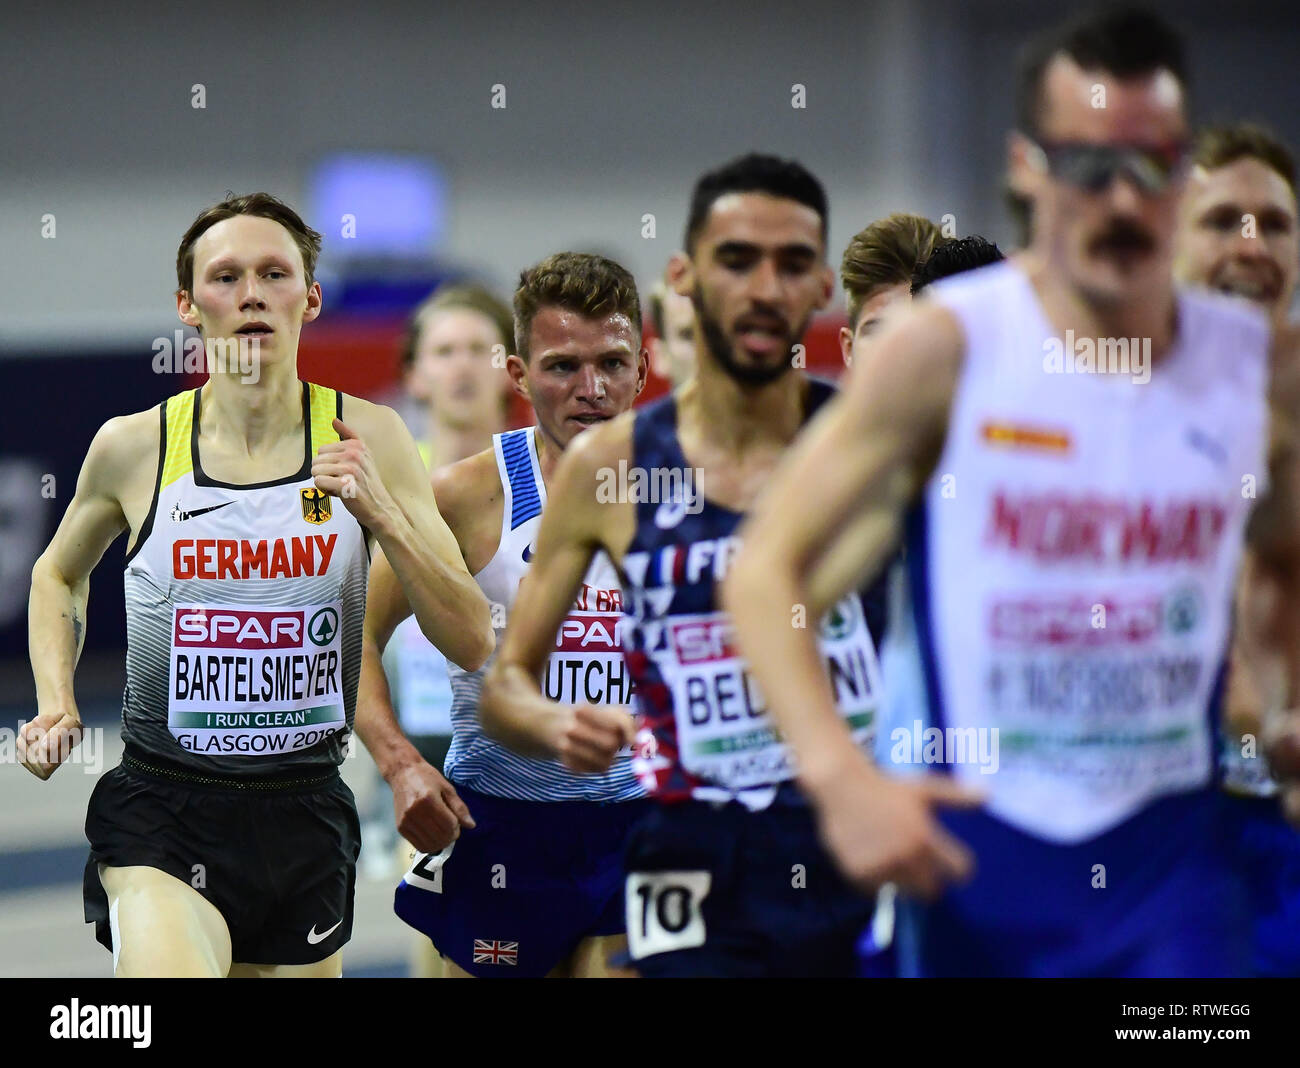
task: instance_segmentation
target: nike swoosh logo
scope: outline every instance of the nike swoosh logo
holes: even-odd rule
[[[678,500],[668,500],[661,503],[654,516],[655,525],[660,529],[666,530],[675,528],[682,522],[687,513],[685,504]]]
[[[227,506],[234,503],[234,501],[228,501],[215,505],[190,511],[181,511],[178,505],[172,509],[171,514],[172,521],[177,522],[182,522],[190,519]]]
[[[1222,444],[1197,427],[1187,427],[1187,442],[1190,447],[1200,452],[1217,464],[1222,465],[1227,462],[1227,454]]]
[[[307,937],[308,943],[314,945],[323,941],[340,926],[343,921],[341,920],[324,932],[317,935],[314,924]]]
[[[522,556],[523,561],[527,563],[531,561],[533,554],[531,545],[528,545],[523,549]]]

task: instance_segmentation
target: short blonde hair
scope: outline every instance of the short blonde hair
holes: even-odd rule
[[[903,213],[895,213],[872,223],[853,237],[844,253],[841,265],[841,280],[847,296],[850,329],[855,328],[863,305],[881,287],[911,283],[916,268],[927,259],[936,246],[946,242],[937,224],[924,217]]]

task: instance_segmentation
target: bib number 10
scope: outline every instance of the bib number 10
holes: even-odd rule
[[[701,906],[710,889],[711,873],[707,871],[678,871],[669,872],[632,873],[627,876],[625,899],[626,923],[630,955],[634,960],[666,952],[697,947],[704,944],[706,935]]]

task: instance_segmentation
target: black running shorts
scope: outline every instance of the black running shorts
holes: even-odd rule
[[[353,794],[333,767],[283,776],[196,782],[194,772],[128,749],[122,764],[103,775],[92,793],[85,826],[91,850],[82,881],[86,922],[95,923],[97,940],[112,950],[108,900],[99,877],[98,866],[147,866],[162,870],[196,889],[220,911],[230,931],[233,963],[268,965],[312,964],[333,955],[350,939],[360,829]]]

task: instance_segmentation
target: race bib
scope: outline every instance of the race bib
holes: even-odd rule
[[[992,603],[989,654],[984,667],[985,705],[999,725],[999,766],[1005,776],[1034,776],[1073,783],[1086,792],[1105,795],[1136,788],[1163,792],[1196,786],[1205,774],[1207,743],[1203,708],[1215,671],[1202,639],[1205,612],[1199,592],[1188,587],[1167,595],[1136,593],[1103,598],[1078,595],[1021,596]]]
[[[793,778],[796,772],[791,752],[768,717],[765,701],[734,644],[732,622],[724,612],[675,617],[668,622],[666,648],[660,663],[662,676],[672,689],[682,767],[703,780],[736,790],[782,782]],[[879,705],[880,671],[859,598],[851,595],[836,605],[821,623],[819,644],[841,716],[846,720],[857,746],[870,751]]]
[[[441,894],[443,890],[443,869],[455,846],[454,840],[440,854],[433,855],[421,852],[416,852],[410,868],[403,877],[403,881],[410,886]]]
[[[572,611],[564,620],[556,637],[555,649],[549,655],[542,683],[543,694],[549,699],[564,704],[626,705],[631,703],[633,691],[632,681],[623,657],[621,628],[625,626],[625,617],[617,614]]]
[[[289,608],[250,608],[246,606],[176,605],[171,634],[168,723],[170,732],[185,750],[213,755],[268,756],[306,749],[343,728],[346,722],[341,677],[340,602],[326,604]]]
[[[707,871],[629,873],[625,886],[625,916],[630,956],[635,960],[660,953],[703,946],[707,933],[701,907],[711,888],[711,873]]]

